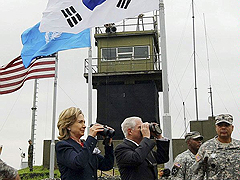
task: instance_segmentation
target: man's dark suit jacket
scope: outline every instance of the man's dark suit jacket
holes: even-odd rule
[[[105,171],[109,170],[113,168],[114,161],[113,146],[105,146],[105,155],[104,157],[99,154],[94,154],[93,151],[96,145],[97,140],[89,135],[87,139],[84,143],[84,147],[83,147],[71,138],[64,140],[59,141],[56,145],[56,149],[57,161],[58,165],[61,175],[61,180],[97,180],[97,169]]]
[[[119,144],[115,149],[115,154],[118,167],[120,172],[121,178],[123,180],[156,180],[157,178],[157,169],[156,164],[160,164],[168,162],[169,158],[169,139],[168,141],[164,141],[156,140],[157,142],[157,152],[151,150],[155,147],[155,142],[147,138],[144,138],[138,146],[132,142],[126,139],[124,139],[123,143]]]

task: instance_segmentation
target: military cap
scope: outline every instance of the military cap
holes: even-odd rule
[[[194,132],[190,132],[185,135],[185,141],[189,140],[190,139],[194,139],[201,138],[199,139],[203,140],[203,136],[197,131],[192,131]]]
[[[221,115],[217,115],[215,118],[215,123],[216,125],[222,122],[223,122],[227,123],[231,125],[233,122],[233,116],[229,114],[219,114]]]

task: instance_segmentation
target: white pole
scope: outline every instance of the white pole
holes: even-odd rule
[[[88,63],[89,61],[88,68],[88,127],[89,127],[92,123],[92,46],[89,47],[88,56]],[[88,128],[87,129],[87,135],[89,132],[89,128]],[[90,36],[91,38],[91,34],[92,32],[90,28],[90,30]]]
[[[38,90],[37,92],[38,86],[38,79],[35,79],[34,83],[34,87],[33,102],[33,107],[31,108],[32,112],[32,118],[31,133],[31,139],[33,146],[34,147],[35,145],[35,140],[34,135],[35,137],[35,132],[36,126],[35,128],[36,122],[36,118],[37,102],[37,94]],[[35,153],[33,152],[33,154],[34,156],[35,157]],[[34,151],[35,148],[33,148],[33,150]],[[32,158],[34,159],[36,159],[34,158]]]
[[[163,93],[163,108],[164,112],[163,117],[163,132],[164,136],[170,139],[170,150],[169,155],[170,159],[168,163],[166,163],[166,167],[169,168],[171,168],[173,163],[173,159],[172,142],[172,138],[171,121],[171,117],[169,113],[169,87],[168,80],[167,61],[166,41],[165,22],[164,5],[163,0],[159,0],[159,11],[160,31],[160,36],[161,42],[160,40],[161,54],[162,65]]]
[[[57,85],[58,73],[57,75],[58,69],[58,53],[56,53],[55,64],[55,71],[54,86],[53,103],[53,110],[52,127],[52,135],[50,151],[50,163],[49,178],[52,179],[54,178],[54,168],[55,152],[55,130],[56,114],[56,105],[57,89]]]

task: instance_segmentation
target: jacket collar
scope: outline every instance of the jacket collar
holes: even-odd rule
[[[66,140],[65,141],[71,144],[74,148],[76,152],[78,152],[82,151],[82,146],[74,140],[70,138]],[[91,159],[90,157],[88,162],[93,169],[94,169],[94,167],[92,163],[91,164]]]

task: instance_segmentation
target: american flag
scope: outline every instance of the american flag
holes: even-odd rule
[[[22,62],[22,60],[21,56],[19,56],[6,65],[0,67],[0,95],[11,93],[21,88],[26,80],[35,79],[46,78],[50,78],[55,76],[55,58],[51,57],[46,57],[42,58],[34,59],[28,67],[29,68],[25,68]]]

